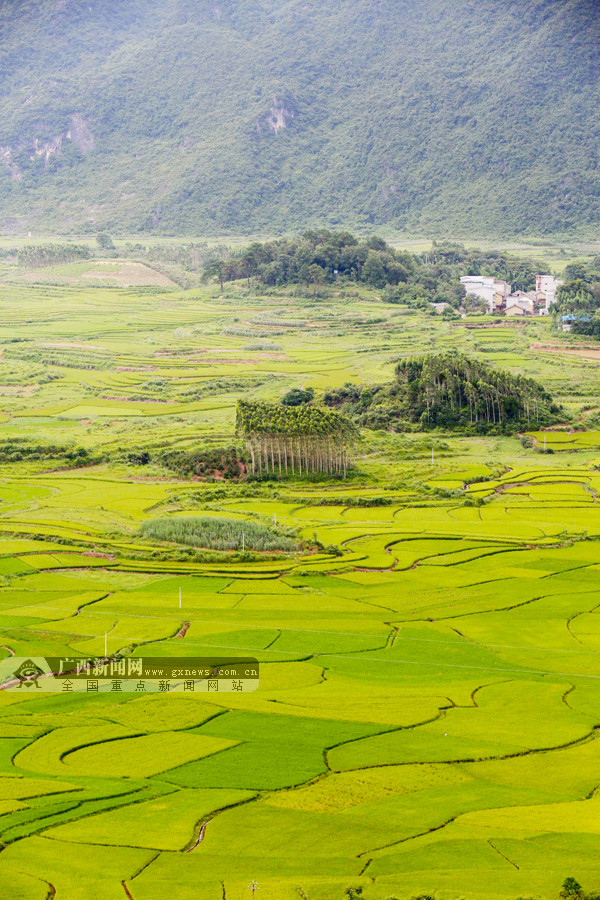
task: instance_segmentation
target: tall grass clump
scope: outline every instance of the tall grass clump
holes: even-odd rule
[[[240,550],[271,551],[278,550],[291,552],[298,549],[298,542],[290,531],[280,531],[257,523],[220,517],[204,517],[190,516],[178,518],[163,518],[145,522],[142,526],[140,532],[142,536],[201,548],[219,550]]]

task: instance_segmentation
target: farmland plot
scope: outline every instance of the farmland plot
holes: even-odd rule
[[[260,660],[260,688],[254,692],[162,696],[46,694],[31,688],[0,693],[0,892],[24,900],[89,900],[90,895],[138,900],[243,900],[254,878],[264,900],[342,900],[349,888],[370,900],[434,893],[443,900],[515,900],[519,895],[554,899],[568,874],[593,888],[600,885],[597,783],[600,712],[600,509],[599,442],[595,433],[546,433],[547,456],[523,447],[515,437],[442,437],[448,448],[439,460],[408,453],[415,435],[405,435],[401,457],[385,450],[389,436],[366,432],[355,471],[346,482],[301,480],[243,483],[180,477],[164,464],[163,452],[242,446],[233,431],[237,396],[273,401],[292,386],[314,387],[317,392],[352,381],[370,383],[391,375],[395,359],[437,343],[478,353],[471,331],[413,311],[400,319],[377,297],[332,296],[330,314],[301,298],[263,297],[133,284],[111,287],[112,271],[81,288],[87,269],[64,274],[64,285],[5,285],[1,301],[9,336],[0,370],[23,389],[1,397],[0,439],[86,450],[86,465],[46,456],[0,460],[0,654],[65,656],[115,653],[174,658],[248,654]],[[292,530],[295,549],[245,555],[164,542],[147,523],[194,516]],[[511,370],[557,378],[551,362],[530,349],[530,338],[549,325],[534,321],[476,338]],[[561,377],[561,399],[574,410],[580,383],[594,390],[594,373],[579,359]],[[276,319],[278,351],[259,349],[270,320]],[[383,319],[385,338],[359,324],[367,313]]]

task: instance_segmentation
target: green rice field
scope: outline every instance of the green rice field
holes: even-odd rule
[[[228,653],[259,659],[261,684],[256,692],[176,694],[53,694],[26,688],[0,692],[0,896],[16,900],[245,900],[255,880],[258,900],[401,900],[429,894],[440,900],[554,900],[569,875],[591,890],[600,888],[600,435],[589,420],[600,407],[597,361],[568,354],[578,339],[554,332],[545,318],[496,323],[483,317],[454,321],[383,303],[376,292],[342,289],[314,299],[280,291],[257,293],[238,284],[189,290],[158,283],[123,286],[83,278],[75,265],[56,282],[3,278],[0,288],[0,655],[82,657],[127,651],[135,656],[189,658]],[[292,387],[313,387],[317,398],[333,386],[389,380],[399,358],[434,349],[459,349],[504,369],[537,378],[558,398],[576,426],[519,437],[364,433],[348,480],[225,481],[178,477],[160,462],[163,452],[241,446],[233,428],[238,397],[275,401]],[[192,517],[229,521],[232,534],[287,535],[240,552],[236,541],[201,548],[178,539]],[[14,448],[47,448],[29,455]]]

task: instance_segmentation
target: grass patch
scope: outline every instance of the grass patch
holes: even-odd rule
[[[299,548],[298,540],[289,531],[277,530],[257,523],[220,517],[192,516],[173,519],[161,518],[144,523],[139,532],[145,537],[206,549],[223,550],[285,551],[292,552]]]

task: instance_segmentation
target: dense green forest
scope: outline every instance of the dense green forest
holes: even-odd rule
[[[321,285],[335,283],[338,279],[365,284],[383,290],[383,300],[426,309],[431,302],[447,302],[454,308],[465,302],[464,291],[460,283],[460,276],[467,274],[489,275],[510,281],[514,290],[529,290],[535,287],[536,275],[546,271],[544,264],[538,261],[515,257],[502,251],[467,250],[463,245],[452,242],[434,242],[432,249],[421,255],[395,249],[377,236],[362,240],[348,232],[321,230],[305,231],[301,236],[261,243],[255,242],[243,250],[207,264],[204,269],[205,277],[223,282],[255,278],[264,286],[303,285],[315,294]]]
[[[478,361],[457,353],[426,355],[402,361],[397,366],[395,379],[391,384],[366,387],[349,384],[325,394],[324,403],[342,411],[363,425],[400,431],[406,428],[432,428],[459,429],[474,432],[512,432],[520,428],[551,424],[557,420],[559,409],[543,386],[533,379],[494,369]]]
[[[281,233],[312,225],[371,227],[386,224],[415,233],[488,235],[592,233],[600,218],[598,45],[600,20],[595,0],[377,0],[349,0],[342,4],[324,4],[311,0],[119,0],[15,0],[0,7],[0,228],[61,232],[108,229],[118,232],[237,233]]]

